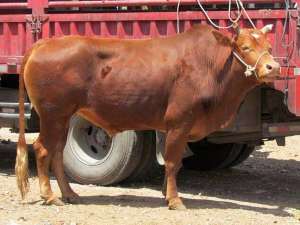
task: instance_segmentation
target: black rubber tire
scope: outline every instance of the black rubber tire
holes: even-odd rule
[[[143,145],[142,156],[140,161],[136,168],[133,172],[126,180],[127,181],[145,181],[151,179],[161,171],[163,167],[158,164],[156,157],[156,135],[154,131],[146,131],[144,132],[143,133]]]
[[[243,148],[237,158],[226,167],[229,168],[230,168],[238,165],[245,161],[251,154],[255,149],[255,146],[253,145],[249,145],[245,144],[243,147]]]
[[[188,143],[188,146],[194,155],[183,159],[183,166],[187,169],[197,170],[201,171],[205,171],[219,169],[229,168],[234,161],[238,158],[244,148],[244,144],[229,143],[227,144],[215,144],[202,141],[196,142]]]
[[[142,140],[143,136],[141,132],[129,131],[123,132],[118,134],[113,137],[112,144],[106,149],[109,149],[107,154],[100,160],[91,158],[91,154],[87,154],[87,146],[79,135],[81,134],[79,129],[83,129],[82,127],[89,126],[96,127],[79,116],[76,116],[71,119],[67,142],[64,151],[64,165],[66,173],[70,178],[79,183],[86,184],[91,184],[108,185],[115,184],[124,180],[135,170],[141,159],[142,147]]]

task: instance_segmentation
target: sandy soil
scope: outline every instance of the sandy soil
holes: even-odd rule
[[[300,224],[300,201],[299,197],[300,177],[300,136],[295,136],[287,139],[287,147],[277,147],[275,142],[267,142],[263,148],[259,149],[246,161],[232,170],[208,172],[198,172],[184,170],[180,172],[178,179],[180,193],[189,210],[183,211],[171,211],[167,209],[161,191],[162,176],[158,176],[150,182],[144,183],[133,183],[112,187],[104,187],[92,185],[82,185],[71,183],[74,190],[82,196],[83,204],[77,205],[66,205],[62,207],[43,205],[39,197],[38,185],[33,160],[31,164],[31,190],[25,202],[21,202],[17,189],[13,170],[15,153],[15,143],[0,143],[0,225],[78,225],[91,225],[142,224],[148,225],[165,224],[169,225],[176,224],[210,224],[214,225],[249,224]],[[51,183],[56,193],[60,195],[56,180],[52,178]],[[27,138],[33,140],[34,135]],[[0,138],[4,135],[0,131]]]

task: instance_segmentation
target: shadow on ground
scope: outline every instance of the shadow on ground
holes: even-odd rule
[[[179,192],[218,198],[218,200],[199,200],[187,198],[183,199],[188,208],[199,209],[209,208],[226,209],[243,209],[256,212],[284,216],[290,216],[284,209],[287,208],[300,208],[300,196],[299,192],[300,182],[300,162],[293,160],[282,160],[267,158],[268,154],[257,150],[245,163],[233,169],[220,171],[202,172],[183,170],[178,175]],[[110,204],[135,207],[162,207],[165,203],[163,196],[159,197],[146,197],[131,195],[119,195],[117,196],[82,196],[83,204],[92,204],[101,205]],[[0,156],[1,160],[0,167],[0,173],[4,173],[8,175],[14,175],[13,171],[15,158],[15,144],[4,145],[0,144]],[[160,190],[163,179],[162,175],[159,175],[148,182],[135,182],[120,184],[124,187],[137,188],[146,187],[151,189]],[[31,172],[32,176],[36,174],[34,155],[31,150],[30,157]],[[261,204],[269,206],[252,205],[248,202],[256,204]]]

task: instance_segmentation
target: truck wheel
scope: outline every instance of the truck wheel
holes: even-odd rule
[[[74,116],[71,120],[67,141],[64,151],[64,165],[66,173],[70,178],[79,183],[86,184],[93,184],[108,185],[117,183],[127,178],[136,168],[141,159],[142,147],[142,136],[140,132],[128,131],[120,133],[111,138],[106,133],[103,129],[95,126],[86,120],[78,116]]]
[[[125,180],[128,181],[144,181],[152,178],[159,173],[159,172],[162,168],[163,167],[158,164],[156,157],[156,139],[155,132],[151,131],[147,131],[143,132],[143,145],[142,156],[140,161],[138,165],[131,175]]]
[[[242,153],[245,149],[247,145],[243,144],[232,143],[224,144],[215,144],[203,141],[188,143],[188,147],[195,155],[183,159],[183,163],[184,167],[188,169],[199,170],[209,170],[229,168],[238,164],[245,160],[251,153],[250,152],[247,156],[246,151],[243,155]]]
[[[253,145],[249,145],[245,144],[242,149],[240,153],[236,159],[227,166],[227,168],[233,167],[240,164],[241,163],[247,159],[255,149],[255,146]]]

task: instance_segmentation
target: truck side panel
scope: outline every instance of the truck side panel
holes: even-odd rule
[[[23,54],[37,39],[57,37],[65,35],[80,35],[122,38],[137,38],[137,39],[172,35],[177,33],[177,17],[176,8],[177,0],[151,0],[95,1],[70,1],[36,0],[8,1],[0,2],[0,74],[14,74],[18,73]],[[300,81],[298,75],[300,75],[299,37],[298,18],[298,8],[290,9],[286,20],[287,11],[283,7],[284,0],[271,1],[267,0],[256,0],[252,1],[244,0],[244,4],[249,2],[259,4],[264,3],[268,4],[277,2],[282,5],[277,9],[247,9],[248,14],[258,28],[262,27],[267,24],[273,24],[274,28],[269,37],[273,45],[273,53],[282,66],[282,79],[275,82],[273,87],[285,93],[288,88],[287,104],[290,111],[296,115],[300,115]],[[196,23],[208,23],[207,19],[195,4],[195,0],[181,0],[182,5],[191,8],[179,12],[179,27],[181,32],[189,28]],[[214,22],[222,26],[230,24],[227,10],[219,10],[210,8],[208,15]],[[174,7],[164,11],[159,11],[155,8],[141,10],[143,5],[156,7],[164,5]],[[252,27],[244,13],[239,24],[243,27]],[[210,0],[205,2],[206,6],[214,4],[227,4],[226,0]],[[138,9],[124,10],[119,6],[138,7]],[[229,30],[221,30],[229,35]],[[290,45],[286,48],[283,43]],[[236,11],[231,13],[235,15]]]

